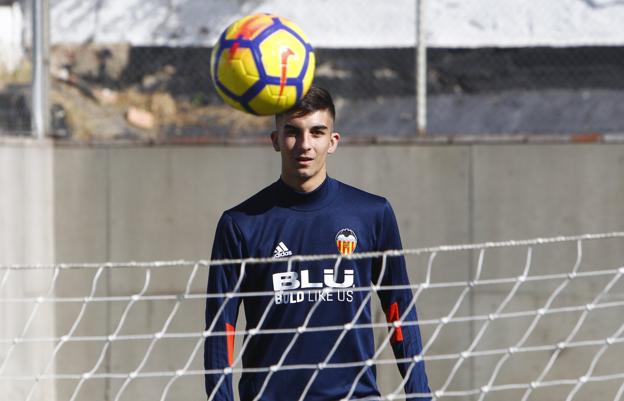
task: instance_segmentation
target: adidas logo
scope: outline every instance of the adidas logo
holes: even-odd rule
[[[279,242],[277,246],[274,251],[273,257],[275,258],[279,258],[289,256],[293,255],[292,254],[292,253],[286,246],[283,242]]]

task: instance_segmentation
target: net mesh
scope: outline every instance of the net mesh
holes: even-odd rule
[[[413,302],[419,311],[419,321],[387,323],[373,293],[386,288],[377,283],[352,289],[367,294],[353,319],[343,325],[314,327],[307,326],[319,302],[312,305],[304,323],[295,327],[264,329],[261,324],[276,301],[270,302],[257,327],[245,328],[244,317],[238,318],[234,363],[224,370],[203,370],[202,360],[205,337],[227,335],[209,322],[205,329],[204,306],[207,297],[244,298],[275,296],[274,292],[240,292],[240,280],[233,293],[205,294],[208,270],[234,264],[242,271],[275,262],[275,258],[215,261],[179,261],[142,263],[60,264],[41,266],[0,266],[0,309],[3,323],[0,329],[0,390],[12,400],[141,400],[204,399],[203,374],[234,375],[235,381],[246,371],[267,373],[255,399],[259,399],[275,371],[298,369],[311,371],[311,377],[299,399],[303,400],[320,370],[354,367],[362,374],[371,366],[376,365],[381,396],[368,399],[390,400],[425,394],[405,394],[396,363],[425,361],[433,399],[512,400],[577,399],[623,400],[624,396],[624,321],[622,317],[624,287],[621,278],[624,273],[624,232],[415,249],[362,254],[293,256],[279,261],[291,264],[296,261],[331,260],[337,266],[343,258],[406,257],[409,266]],[[372,359],[347,363],[330,363],[332,356],[340,347],[338,340],[320,364],[286,364],[288,354],[294,351],[297,337],[308,331],[340,332],[339,339],[351,330],[373,328],[377,345]],[[260,334],[289,334],[293,335],[276,365],[247,368],[240,363],[251,338]],[[422,354],[398,362],[388,348],[395,327],[418,323],[423,337]],[[355,323],[371,300],[374,320],[367,324]],[[354,394],[354,382],[347,398]]]

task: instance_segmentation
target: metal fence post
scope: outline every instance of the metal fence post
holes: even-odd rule
[[[48,0],[32,0],[32,56],[33,60],[32,77],[32,110],[31,114],[32,130],[38,139],[43,139],[49,132],[50,123],[49,112],[50,111],[48,98],[49,88],[49,15]]]
[[[417,0],[416,5],[416,43],[415,45],[416,61],[416,120],[418,137],[426,135],[427,125],[427,73],[427,54],[426,49],[427,45],[426,40],[426,17],[425,19],[426,0]]]

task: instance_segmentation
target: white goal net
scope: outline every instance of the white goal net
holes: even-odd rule
[[[338,264],[343,258],[392,258],[402,254],[406,259],[423,342],[423,353],[401,363],[425,362],[433,400],[624,400],[624,232],[416,249],[373,254],[292,256],[278,261],[291,263],[322,259]],[[45,266],[0,266],[0,399],[9,401],[146,400],[205,400],[204,374],[233,375],[235,385],[245,369],[240,362],[251,337],[260,334],[280,333],[295,336],[311,328],[304,326],[275,329],[246,327],[242,311],[236,327],[233,366],[223,371],[205,371],[203,367],[203,346],[206,337],[228,334],[203,321],[206,297],[244,298],[273,296],[274,292],[205,294],[208,270],[234,264],[242,269],[260,268],[276,259],[250,259],[231,261],[182,261],[142,263],[60,264]],[[374,330],[376,351],[371,359],[354,362],[352,366],[364,369],[375,364],[382,400],[405,399],[402,380],[389,344],[395,324],[388,324],[374,292],[383,289],[373,284],[351,290],[364,292],[373,310],[373,322],[365,326]],[[267,373],[288,369],[332,369],[331,355],[322,355],[320,364],[291,366],[286,363],[248,369]],[[338,326],[312,328],[321,331],[346,331],[358,328],[355,319]]]

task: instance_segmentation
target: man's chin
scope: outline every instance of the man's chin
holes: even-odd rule
[[[306,181],[315,177],[321,172],[315,169],[310,166],[304,167],[296,167],[292,169],[288,172],[288,175],[299,180]]]
[[[308,179],[313,177],[315,175],[308,169],[297,169],[294,175],[301,179]]]

